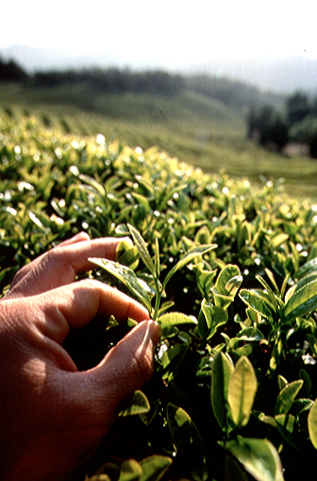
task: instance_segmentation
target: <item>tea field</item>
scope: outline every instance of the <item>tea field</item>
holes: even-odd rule
[[[261,185],[223,172],[210,173],[183,162],[155,147],[143,149],[132,141],[132,147],[107,135],[82,136],[43,126],[43,106],[39,107],[39,120],[30,116],[33,106],[24,117],[15,106],[10,114],[0,114],[0,291],[5,293],[16,270],[52,246],[80,231],[87,231],[91,237],[129,235],[132,242],[118,249],[116,263],[95,258],[96,269],[87,275],[116,286],[142,303],[161,326],[162,337],[155,355],[155,374],[143,392],[137,392],[122,412],[78,481],[177,480],[208,481],[292,481],[312,478],[317,460],[317,205],[309,199],[298,200],[284,192],[279,184],[263,179]],[[64,346],[81,370],[99,361],[123,333],[115,320],[97,318],[86,328],[71,331]],[[222,147],[235,150],[238,158],[239,133]],[[57,121],[59,115],[53,106],[46,114]],[[125,332],[132,327],[128,321]]]
[[[85,136],[101,133],[109,140],[117,139],[132,147],[150,148],[154,145],[185,162],[201,168],[206,172],[217,173],[221,170],[234,177],[244,177],[260,186],[262,176],[274,181],[281,180],[287,193],[300,199],[307,198],[317,199],[316,181],[317,177],[317,162],[307,157],[281,155],[264,149],[245,137],[245,107],[233,108],[221,102],[189,90],[170,95],[138,94],[126,92],[122,94],[109,94],[92,92],[85,84],[47,89],[39,88],[28,88],[12,84],[0,84],[0,110],[6,112],[15,120],[24,115],[35,115],[45,127],[61,129],[64,133],[72,133]]]

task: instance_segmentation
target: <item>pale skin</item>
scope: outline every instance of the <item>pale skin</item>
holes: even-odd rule
[[[138,303],[116,290],[98,281],[89,279],[75,281],[76,275],[94,268],[88,261],[88,257],[104,257],[114,260],[118,239],[108,238],[90,240],[87,234],[81,233],[51,250],[24,267],[16,274],[9,292],[0,301],[0,480],[5,481],[28,479],[35,481],[59,481],[72,479],[79,469],[93,454],[114,421],[123,404],[131,397],[135,390],[140,389],[149,381],[153,372],[153,351],[160,338],[160,329],[156,322],[150,320],[147,310]],[[96,367],[80,372],[62,345],[71,328],[79,328],[90,322],[98,313],[108,317],[112,314],[120,322],[130,317],[139,323],[114,347]]]

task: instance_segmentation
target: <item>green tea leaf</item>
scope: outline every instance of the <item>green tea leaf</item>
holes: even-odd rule
[[[137,278],[133,270],[126,266],[122,266],[121,264],[111,261],[107,259],[99,258],[89,258],[89,261],[95,264],[104,269],[122,282],[141,303],[151,312],[152,307],[149,295],[148,286],[144,282]]]
[[[275,310],[283,309],[284,308],[284,304],[283,301],[276,296],[275,295],[270,287],[266,281],[260,276],[256,276],[256,278],[262,285],[267,292],[269,296],[271,301],[275,308]]]
[[[119,480],[117,481],[139,481],[143,471],[141,466],[136,460],[132,459],[126,461],[124,461],[121,466]]]
[[[184,358],[189,347],[185,344],[175,344],[167,349],[161,358],[161,363],[163,368],[162,379],[163,379],[169,382],[173,380],[176,374],[177,370]]]
[[[273,313],[272,312],[271,306],[268,301],[266,297],[261,293],[259,291],[253,290],[242,289],[239,294],[239,296],[247,305],[253,309],[263,317],[268,320],[272,322]]]
[[[212,368],[211,400],[212,408],[219,425],[224,432],[228,432],[230,427],[229,418],[231,417],[230,408],[228,402],[228,388],[231,377],[234,371],[234,366],[227,356],[221,352],[218,352],[214,358]]]
[[[303,264],[296,273],[296,277],[299,279],[300,279],[313,272],[317,271],[317,257],[316,257],[312,259]]]
[[[144,393],[141,391],[137,390],[130,401],[129,406],[127,406],[124,410],[119,413],[119,416],[124,417],[133,415],[137,415],[149,412],[150,410],[150,405],[148,400]]]
[[[251,327],[247,327],[249,328],[242,329],[238,334],[237,332],[236,338],[237,338],[242,341],[246,341],[250,342],[254,341],[258,342],[264,339],[265,339],[263,334],[259,329]]]
[[[242,356],[237,362],[233,373],[230,379],[228,387],[228,400],[231,410],[232,417],[234,422],[237,427],[244,426],[248,423],[251,414],[251,410],[253,405],[257,388],[257,379],[252,364],[246,356]]]
[[[314,404],[310,410],[309,414],[308,415],[308,427],[309,437],[315,449],[317,449],[317,400],[315,400]]]
[[[291,408],[296,396],[301,388],[304,382],[303,380],[298,380],[292,382],[288,384],[282,389],[277,398],[274,411],[275,415],[282,414],[287,414]]]
[[[314,280],[304,285],[300,289],[296,289],[293,295],[289,299],[286,305],[284,313],[285,318],[289,321],[312,311],[317,308],[317,279]]]
[[[191,249],[187,252],[186,253],[169,272],[165,278],[163,284],[163,288],[164,290],[166,286],[169,281],[175,273],[186,265],[192,260],[196,257],[200,255],[202,256],[211,250],[216,248],[216,244],[211,244],[209,245],[202,245]]]
[[[155,279],[156,277],[156,272],[154,264],[150,255],[148,251],[147,246],[143,238],[139,232],[132,225],[128,224],[127,225],[129,230],[132,236],[134,243],[138,249],[141,258],[148,269],[153,276]]]
[[[80,174],[79,176],[80,180],[84,182],[94,188],[94,189],[100,196],[105,197],[106,193],[105,189],[104,189],[103,185],[93,178],[85,174]]]
[[[245,438],[238,436],[236,440],[232,440],[225,443],[225,447],[231,454],[237,458],[239,462],[243,465],[247,472],[253,476],[256,481],[284,481],[282,466],[279,456],[273,444],[268,439],[259,439]]]
[[[294,431],[295,425],[295,417],[291,415],[283,414],[279,414],[274,417],[275,421],[276,419],[277,426],[279,431],[283,437],[292,447],[296,448],[297,446],[296,442],[295,441]]]
[[[288,234],[282,233],[275,236],[275,237],[270,240],[270,244],[273,249],[275,249],[279,247],[281,245],[288,240],[289,236]]]
[[[162,330],[163,329],[170,326],[175,326],[183,324],[186,324],[197,325],[197,319],[192,316],[188,316],[184,314],[177,312],[172,312],[170,313],[164,314],[157,319],[157,321],[160,325]]]
[[[179,453],[187,457],[187,461],[189,461],[188,474],[192,479],[205,479],[204,473],[205,471],[205,459],[202,439],[196,426],[187,412],[183,409],[170,403],[167,407],[167,421],[174,442]]]
[[[172,459],[170,457],[158,455],[154,455],[147,458],[143,459],[140,463],[143,472],[140,478],[140,481],[159,481],[164,475],[172,463]]]
[[[228,296],[234,296],[239,288],[243,280],[239,267],[235,265],[228,264],[221,270],[218,276],[214,289],[218,294]]]
[[[203,315],[198,317],[198,330],[199,334],[202,338],[207,340],[211,339],[216,332],[217,328],[221,325],[225,324],[228,320],[228,316],[225,310],[218,306],[214,306],[206,301],[204,298],[201,305],[201,311]]]

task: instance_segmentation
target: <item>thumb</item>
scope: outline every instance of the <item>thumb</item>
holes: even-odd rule
[[[154,321],[143,321],[131,330],[116,346],[112,348],[98,366],[89,371],[89,374],[96,393],[98,392],[106,404],[104,410],[110,418],[116,414],[121,408],[123,403],[132,396],[135,391],[142,388],[150,379],[153,373],[153,355],[154,349],[159,340],[161,333],[159,325]]]

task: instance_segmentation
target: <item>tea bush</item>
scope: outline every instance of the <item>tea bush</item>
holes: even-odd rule
[[[102,135],[92,138],[77,137],[41,128],[34,118],[25,118],[18,124],[0,116],[0,290],[5,293],[16,270],[55,244],[84,229],[93,237],[129,235],[132,241],[119,244],[116,263],[100,259],[92,259],[97,269],[88,274],[118,287],[143,303],[162,327],[162,339],[155,355],[155,374],[143,392],[137,392],[121,414],[87,468],[86,481],[170,480],[283,481],[311,478],[317,459],[317,315],[317,206],[285,196],[277,185],[265,180],[262,189],[256,189],[246,180],[235,180],[222,173],[216,176],[207,175],[153,148],[146,151],[108,142]],[[82,370],[99,361],[107,351],[134,323],[129,319],[124,328],[118,326],[115,319],[96,318],[85,328],[71,332],[64,344]]]

